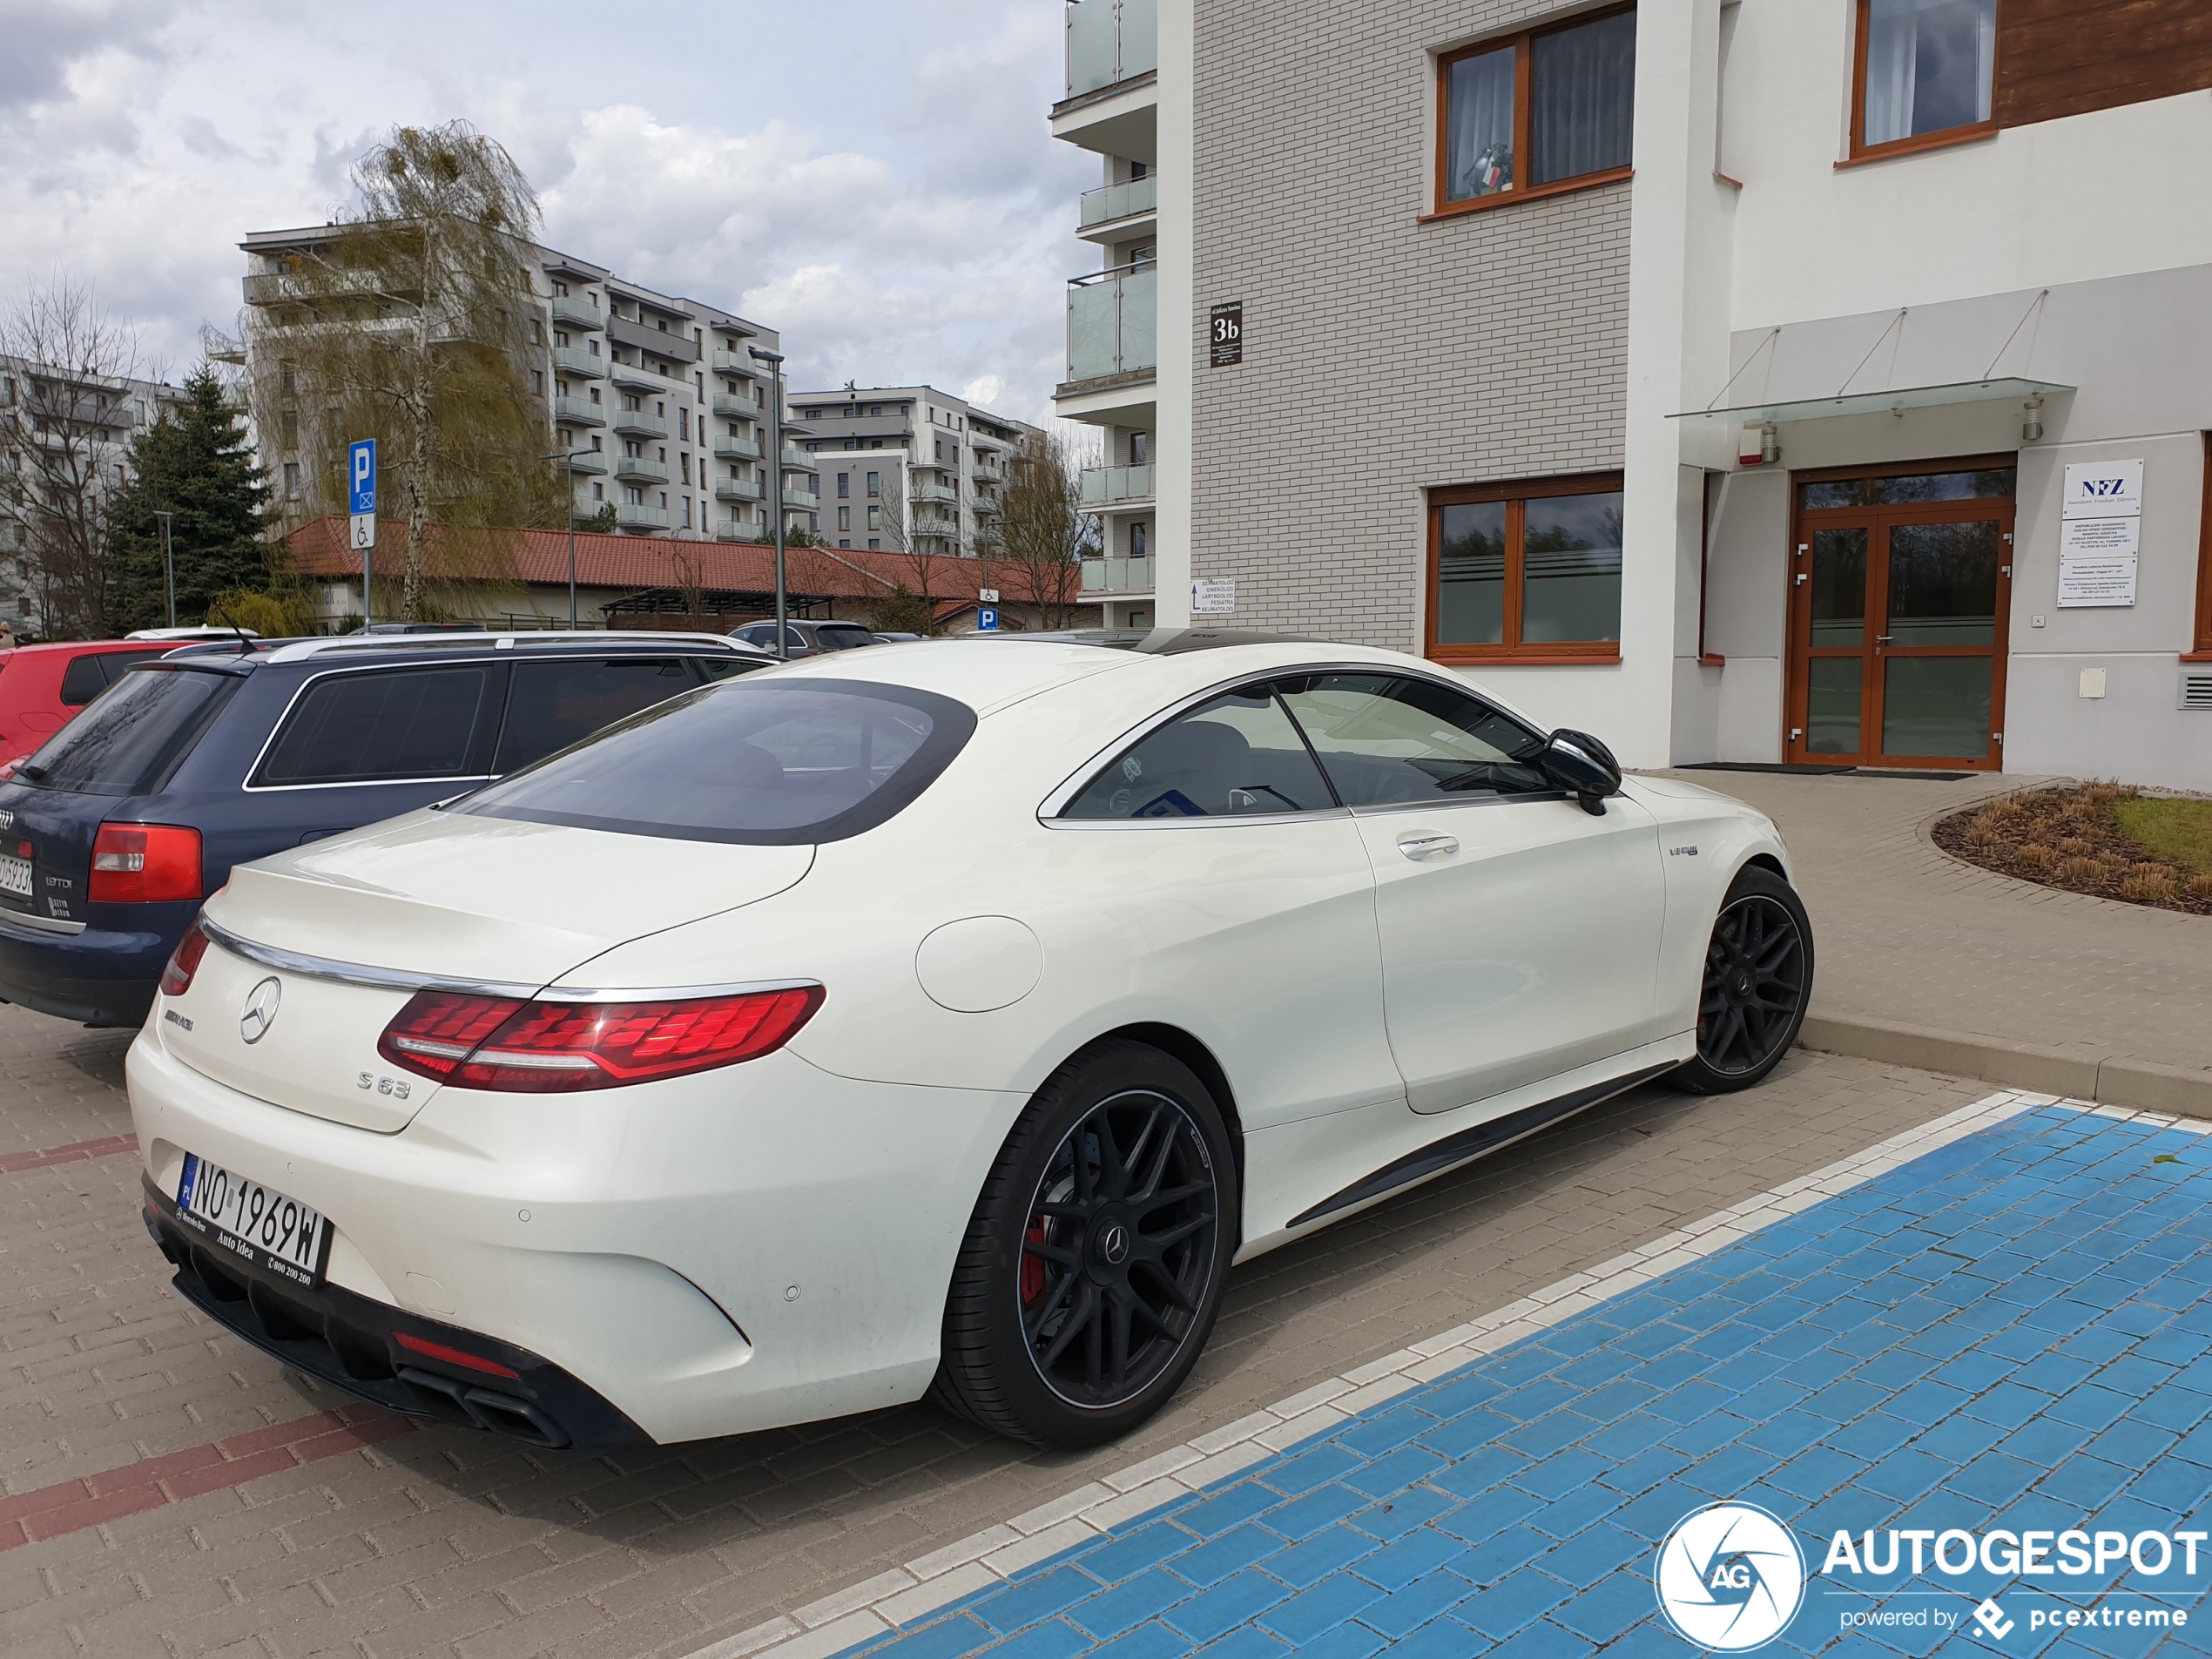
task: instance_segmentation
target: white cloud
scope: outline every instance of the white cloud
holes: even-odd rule
[[[177,365],[190,362],[199,323],[234,324],[246,232],[324,219],[347,198],[349,165],[388,125],[466,117],[506,144],[540,188],[549,242],[651,285],[730,307],[782,332],[794,386],[927,381],[948,388],[989,386],[1004,413],[1038,419],[1062,371],[1063,280],[1096,258],[1069,234],[1076,192],[1093,181],[1096,164],[1047,138],[1044,112],[1059,89],[1060,7],[1035,0],[943,0],[928,9],[870,5],[864,26],[823,10],[732,0],[705,26],[637,30],[589,0],[551,0],[528,13],[435,0],[386,0],[374,32],[358,42],[339,38],[331,13],[264,0],[0,0],[0,295],[64,268],[145,325],[150,345]]]

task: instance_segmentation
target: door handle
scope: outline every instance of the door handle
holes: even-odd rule
[[[1400,839],[1397,844],[1401,853],[1409,860],[1416,861],[1456,853],[1460,846],[1457,838],[1447,833],[1437,833],[1407,836]]]
[[[1876,644],[1885,644],[1890,643],[1893,640],[1894,635],[1875,636]]]

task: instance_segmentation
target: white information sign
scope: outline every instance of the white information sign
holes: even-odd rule
[[[2096,463],[2078,463],[2065,466],[2064,518],[2141,516],[2144,462],[2139,458]]]
[[[2143,470],[2141,459],[2066,465],[2057,604],[2060,608],[2131,607],[2136,604]]]
[[[376,515],[373,512],[351,514],[350,547],[355,550],[373,549],[376,543]]]
[[[1236,581],[1232,579],[1206,579],[1192,581],[1190,611],[1195,615],[1218,615],[1233,613],[1236,609]]]

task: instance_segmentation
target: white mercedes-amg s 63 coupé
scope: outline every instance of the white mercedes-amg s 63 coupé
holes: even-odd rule
[[[1812,941],[1774,825],[1744,806],[1673,779],[1625,779],[1596,738],[1540,727],[1454,676],[1396,652],[1229,634],[929,641],[807,659],[675,698],[471,794],[239,867],[178,950],[127,1065],[149,1226],[192,1304],[285,1364],[385,1406],[556,1446],[688,1441],[935,1397],[989,1428],[1046,1444],[1089,1444],[1128,1431],[1174,1393],[1205,1344],[1232,1266],[1649,1079],[1708,1092],[1758,1082],[1794,1038],[1811,983]]]

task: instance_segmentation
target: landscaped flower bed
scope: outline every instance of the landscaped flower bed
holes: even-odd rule
[[[2113,784],[2095,784],[2006,796],[1940,820],[1932,832],[1938,846],[1967,861],[2027,880],[2105,898],[2212,916],[2212,799],[2148,797],[2137,789]]]

